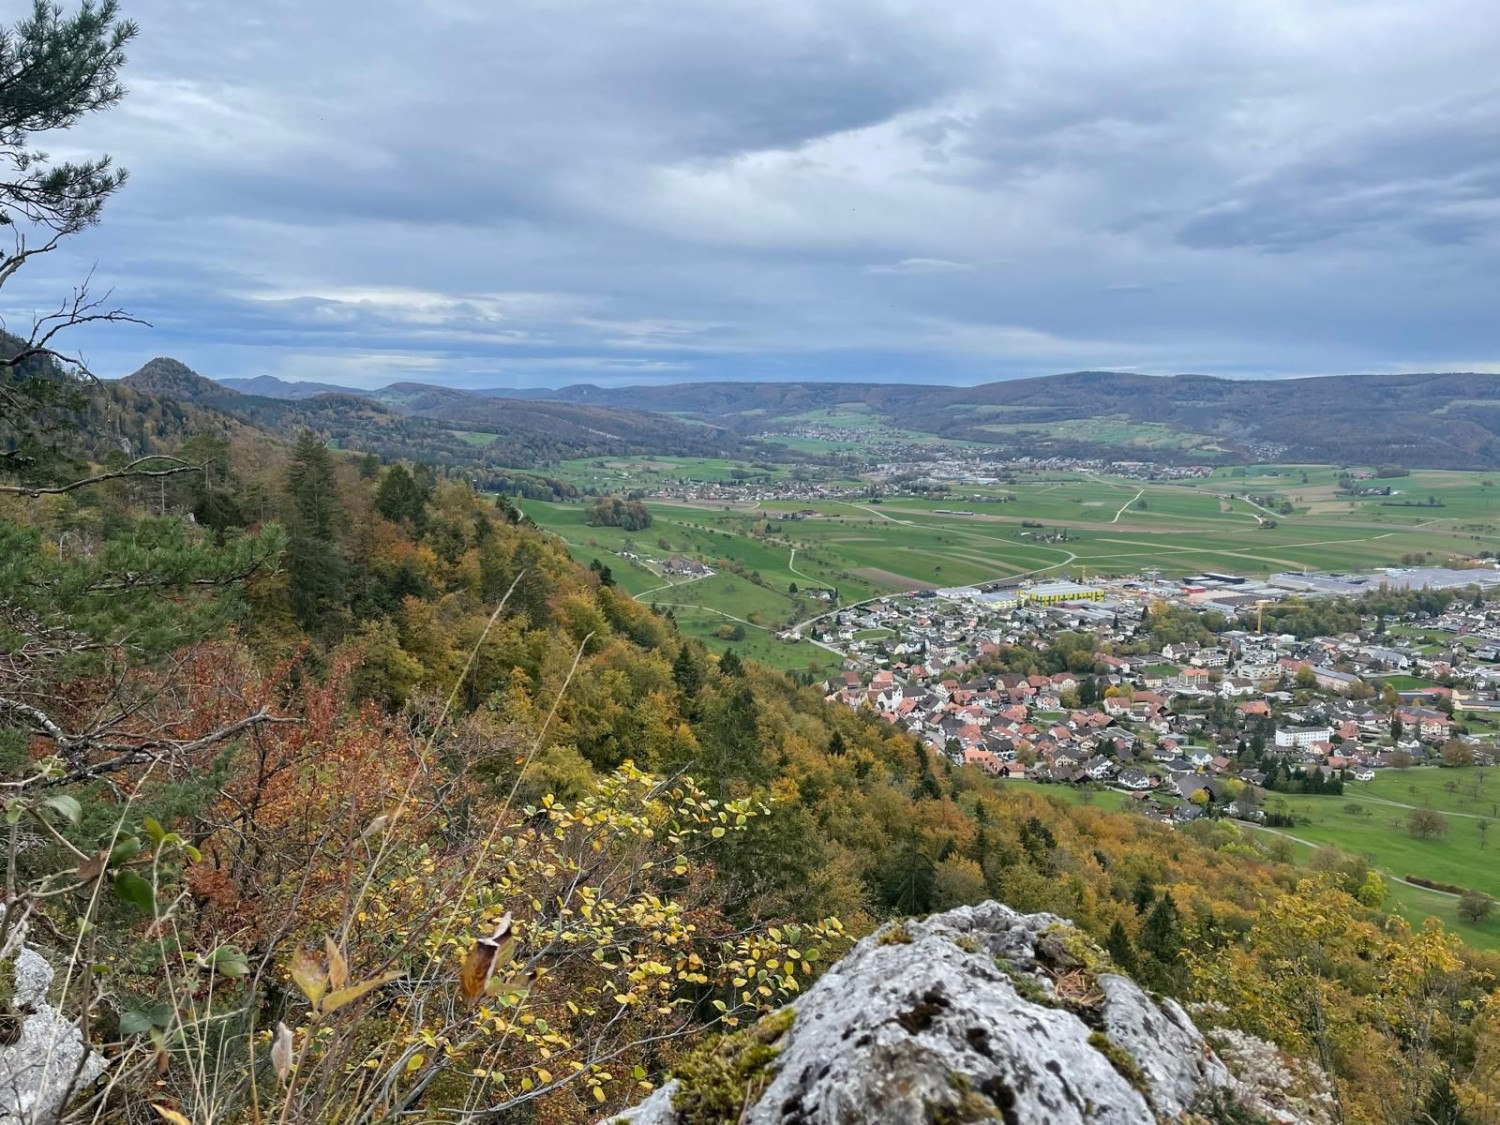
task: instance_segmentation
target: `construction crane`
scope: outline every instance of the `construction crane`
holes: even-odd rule
[[[1263,611],[1265,606],[1269,604],[1273,604],[1273,599],[1263,599],[1256,600],[1254,604],[1256,611],[1256,631],[1257,635],[1261,635],[1263,631],[1262,627]]]

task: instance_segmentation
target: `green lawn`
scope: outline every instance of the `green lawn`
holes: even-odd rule
[[[1384,873],[1397,877],[1416,876],[1479,890],[1500,900],[1500,818],[1500,778],[1493,769],[1418,769],[1382,772],[1370,783],[1349,783],[1343,796],[1272,795],[1267,806],[1295,813],[1300,822],[1289,834],[1317,844],[1333,843],[1347,851],[1367,856]],[[1415,922],[1434,915],[1477,947],[1500,948],[1500,915],[1475,926],[1458,920],[1454,898],[1388,880],[1393,908]],[[1419,840],[1407,829],[1408,805],[1433,809],[1444,815],[1448,827],[1447,834]],[[1497,826],[1482,834],[1477,825],[1493,821]]]

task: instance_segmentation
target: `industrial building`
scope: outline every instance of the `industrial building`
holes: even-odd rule
[[[1105,599],[1105,592],[1102,588],[1088,586],[1068,581],[1053,581],[1022,588],[1015,591],[1023,602],[1042,605],[1052,605],[1076,601],[1093,601],[1100,602]]]

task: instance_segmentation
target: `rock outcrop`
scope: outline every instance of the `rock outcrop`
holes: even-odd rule
[[[6,950],[0,952],[0,974],[5,1010],[4,1045],[0,1045],[0,1125],[51,1125],[74,1093],[93,1083],[105,1071],[106,1059],[87,1048],[77,1027],[47,1001],[55,970],[41,955],[23,944],[23,935],[13,930]]]
[[[1136,1125],[1166,1121],[1301,1121],[1318,1119],[1264,1103],[1233,1076],[1179,1004],[1150,997],[1070,924],[1050,914],[1021,915],[995,902],[886,927],[862,941],[789,1008],[697,1052],[669,1083],[620,1119],[635,1125],[704,1125],[722,1121],[761,1125],[846,1125],[853,1122],[977,1122]]]

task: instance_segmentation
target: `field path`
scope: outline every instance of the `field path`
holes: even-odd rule
[[[1146,490],[1143,486],[1133,497],[1122,505],[1109,522],[1116,525],[1129,507],[1144,495]]]
[[[669,582],[657,587],[643,591],[639,594],[634,596],[638,599],[659,591],[668,589],[672,589],[698,581],[714,575],[698,575],[679,582]]]
[[[788,570],[795,575],[802,577],[807,580],[813,582],[819,582],[821,581],[795,568],[795,560],[797,548],[791,547],[788,565]]]
[[[914,521],[896,519],[870,506],[845,502],[846,506],[867,512],[880,517],[888,522],[904,525],[911,525]]]
[[[1435,812],[1444,817],[1455,817],[1479,820],[1494,821],[1494,817],[1481,814],[1440,809],[1434,809],[1430,806],[1418,806],[1358,792],[1352,790],[1346,795],[1357,796],[1363,800],[1378,804],[1407,810],[1428,809]]]

